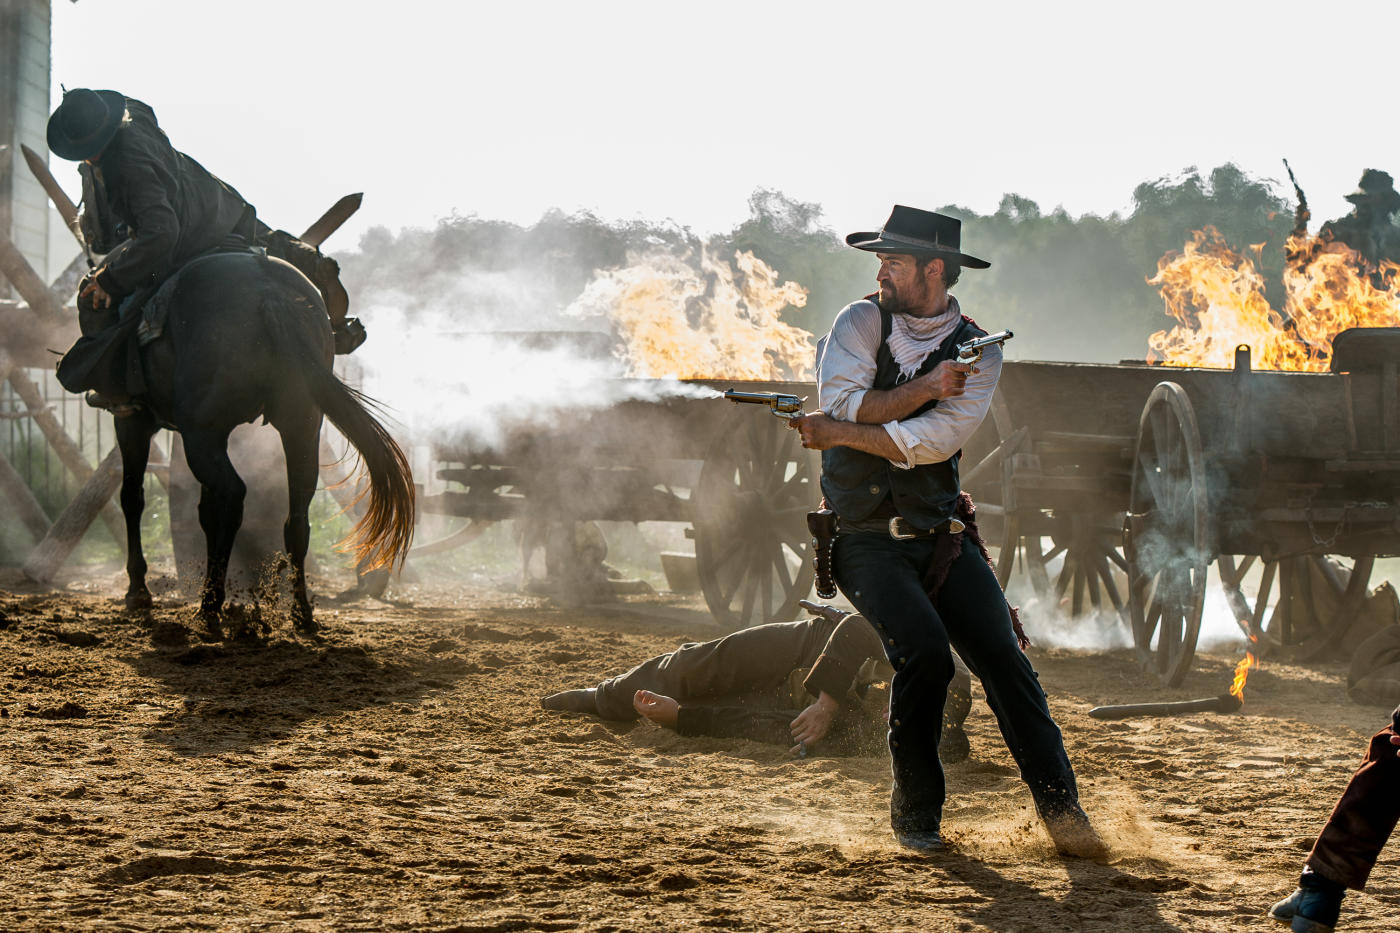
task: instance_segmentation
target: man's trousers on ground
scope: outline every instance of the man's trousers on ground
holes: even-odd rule
[[[1392,715],[1392,723],[1373,737],[1361,765],[1352,778],[1319,836],[1306,862],[1307,866],[1324,877],[1353,889],[1363,889],[1371,870],[1400,818],[1400,749],[1389,741],[1400,731],[1400,707]]]
[[[604,719],[627,721],[639,718],[631,702],[636,690],[647,690],[677,699],[682,705],[678,731],[687,734],[703,734],[781,743],[790,737],[789,723],[801,710],[791,708],[790,679],[793,671],[805,671],[816,663],[838,623],[820,617],[788,623],[772,623],[744,629],[710,642],[684,644],[674,651],[649,659],[622,675],[605,680],[597,687],[596,706]],[[843,715],[838,729],[821,746],[835,753],[868,752],[872,733],[878,746],[885,730],[878,711],[873,718],[867,713]],[[948,698],[948,720],[960,728],[971,707],[970,677],[963,673]]]
[[[834,551],[835,578],[844,593],[878,630],[893,668],[889,740],[895,781],[891,801],[891,822],[897,833],[939,830],[946,786],[938,752],[945,695],[954,671],[950,644],[981,683],[1004,738],[1043,817],[1079,812],[1076,782],[1061,737],[1036,674],[1017,642],[1005,598],[992,570],[970,537],[964,537],[961,553],[954,559],[934,605],[926,593],[924,579],[932,559],[937,535],[899,541],[878,533],[839,534]]]

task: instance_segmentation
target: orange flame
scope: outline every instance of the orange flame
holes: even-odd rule
[[[569,311],[578,316],[603,315],[621,337],[629,376],[644,378],[716,378],[799,381],[810,378],[814,351],[813,334],[779,319],[786,307],[803,308],[808,292],[794,281],[781,282],[777,272],[749,252],[736,252],[732,264],[720,262],[702,253],[697,264],[675,256],[659,255],[636,260],[628,267],[599,274]]]
[[[1158,286],[1168,313],[1179,322],[1172,328],[1150,336],[1148,361],[1185,366],[1232,367],[1236,345],[1249,344],[1255,367],[1266,369],[1325,371],[1329,364],[1333,337],[1346,328],[1400,325],[1400,266],[1387,262],[1368,272],[1360,256],[1344,244],[1306,235],[1290,237],[1285,246],[1286,263],[1282,278],[1284,296],[1282,312],[1271,307],[1265,295],[1265,281],[1256,264],[1264,244],[1252,245],[1253,258],[1230,247],[1214,227],[1196,231],[1181,253],[1169,253],[1159,261],[1157,274],[1147,281]]]
[[[1249,670],[1258,668],[1258,658],[1252,651],[1246,650],[1246,656],[1236,666],[1232,685],[1229,690],[1229,695],[1236,697],[1242,704],[1244,701],[1243,693]],[[1251,636],[1251,644],[1256,643],[1256,639]]]

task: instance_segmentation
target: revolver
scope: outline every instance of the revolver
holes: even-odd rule
[[[775,416],[789,420],[802,414],[802,408],[805,401],[804,397],[774,393],[744,392],[730,389],[723,392],[723,397],[735,402],[767,405]]]
[[[1015,335],[1007,329],[1003,331],[967,341],[956,346],[956,361],[965,364],[974,364],[980,361],[984,349],[989,346],[1000,345]]]

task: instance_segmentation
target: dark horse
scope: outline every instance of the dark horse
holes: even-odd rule
[[[138,413],[114,420],[123,463],[121,503],[127,529],[129,586],[125,601],[131,609],[151,606],[140,534],[144,478],[152,437],[162,424],[180,431],[189,468],[203,488],[197,514],[207,542],[207,562],[199,616],[214,630],[224,601],[228,563],[242,518],[246,487],[229,460],[226,443],[234,427],[262,417],[279,431],[286,461],[290,505],[283,538],[291,560],[295,624],[302,631],[315,631],[303,567],[309,540],[308,510],[319,478],[319,435],[324,414],[355,446],[370,477],[368,508],[347,542],[365,568],[401,562],[412,538],[415,493],[407,457],[367,408],[365,397],[340,381],[332,372],[333,346],[328,316],[317,288],[288,263],[252,253],[223,253],[201,257],[184,266],[172,286],[164,332],[139,354],[148,392]]]

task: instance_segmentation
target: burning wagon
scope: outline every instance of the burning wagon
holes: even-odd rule
[[[1213,562],[1233,614],[1244,633],[1264,650],[1313,657],[1339,641],[1362,605],[1375,559],[1400,553],[1400,328],[1357,328],[1341,332],[1333,342],[1329,373],[1253,370],[1248,346],[1236,348],[1234,369],[1007,361],[992,413],[964,458],[964,485],[976,495],[990,541],[1000,541],[999,575],[1003,583],[1018,568],[1051,600],[1067,600],[1072,611],[1109,608],[1128,621],[1143,665],[1174,686],[1191,665],[1204,609],[1208,568]]]

